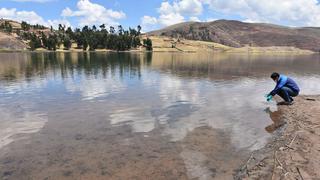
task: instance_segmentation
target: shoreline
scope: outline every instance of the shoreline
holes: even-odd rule
[[[46,52],[57,52],[61,53],[61,52],[65,53],[84,52],[104,52],[121,53],[125,52],[126,53],[174,53],[199,53],[208,52],[215,53],[236,54],[266,54],[268,55],[273,54],[280,55],[285,54],[285,55],[289,54],[296,55],[313,55],[318,54],[317,52],[300,50],[296,51],[292,51],[270,50],[271,49],[261,50],[264,48],[260,48],[260,50],[246,50],[243,48],[237,48],[226,50],[219,50],[205,51],[207,50],[201,51],[187,50],[179,51],[175,49],[170,50],[166,49],[162,50],[161,48],[152,51],[140,50],[133,50],[121,51],[102,49],[98,49],[94,51],[85,51],[76,49],[68,50],[55,50],[57,51],[49,50],[42,50],[44,49],[39,50],[35,50],[33,51],[25,49],[26,50],[5,49],[0,49],[0,53],[3,52],[33,52],[37,53]]]
[[[50,50],[43,48],[38,48],[33,51],[29,49],[27,43],[23,49],[17,49],[4,47],[0,47],[0,52],[118,52],[141,53],[150,52],[181,53],[214,53],[237,54],[264,54],[268,55],[272,54],[281,55],[308,55],[319,54],[319,52],[310,50],[297,48],[292,46],[266,46],[262,47],[256,46],[248,46],[248,45],[236,48],[213,42],[195,40],[179,39],[163,36],[148,36],[152,40],[153,46],[153,51],[148,51],[142,46],[124,51],[120,51],[109,49],[103,49],[99,48],[92,51],[90,50],[84,50],[80,48],[77,48],[77,46],[74,42],[69,50],[65,49],[63,45],[59,46],[56,51]]]
[[[295,98],[295,103],[291,106],[278,106],[278,111],[274,112],[270,112],[270,116],[275,123],[269,127],[271,131],[274,128],[273,136],[269,143],[263,148],[253,152],[247,161],[243,164],[235,175],[235,179],[311,179],[320,177],[320,162],[319,158],[320,154],[320,95],[302,95]]]

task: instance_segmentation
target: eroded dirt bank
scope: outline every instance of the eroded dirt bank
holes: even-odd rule
[[[293,106],[279,106],[280,112],[270,113],[271,118],[275,121],[273,127],[269,127],[270,129],[281,126],[278,130],[274,131],[276,134],[273,140],[264,148],[253,153],[246,163],[242,167],[235,179],[318,179],[320,176],[320,102],[320,96],[301,96],[296,98]]]

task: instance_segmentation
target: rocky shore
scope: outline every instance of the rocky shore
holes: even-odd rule
[[[318,179],[320,176],[320,102],[320,96],[300,96],[295,99],[295,103],[291,106],[279,106],[277,112],[269,112],[274,124],[266,128],[267,131],[273,131],[274,137],[263,149],[253,152],[248,160],[243,165],[235,177],[235,179],[314,179]]]

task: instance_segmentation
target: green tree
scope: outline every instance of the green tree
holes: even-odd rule
[[[101,30],[104,30],[105,28],[105,24],[103,24],[99,26]]]
[[[123,30],[124,32],[122,25],[119,25],[118,28],[118,33],[120,36],[123,35]]]
[[[65,49],[68,50],[71,48],[72,44],[72,43],[69,37],[67,35],[64,39],[64,40],[63,44]]]
[[[139,36],[141,33],[141,29],[143,28],[139,25],[137,26],[138,34]]]
[[[51,50],[55,51],[58,44],[58,38],[56,34],[50,34],[48,38],[47,39],[47,46],[46,46],[48,50]]]
[[[146,39],[144,39],[143,42],[144,45],[148,51],[152,51],[153,49],[152,44],[152,40],[148,38]]]
[[[48,44],[48,40],[46,34],[45,36],[44,32],[41,33],[41,38],[43,47],[47,48]]]
[[[26,23],[28,22],[22,21],[21,24],[21,29],[25,31],[28,31],[30,28],[30,24]]]
[[[76,28],[74,33],[74,37],[73,37],[75,41],[77,44],[77,48],[81,49],[83,45],[84,39],[82,36],[82,33],[80,29],[78,28]]]
[[[88,47],[88,44],[86,40],[83,42],[83,50],[86,51]]]
[[[11,33],[13,29],[11,23],[8,21],[3,21],[5,22],[1,24],[0,27],[2,29],[6,32],[9,33]]]
[[[66,34],[71,38],[69,39],[74,39],[75,38],[74,35],[73,31],[71,27],[68,27],[66,31]]]
[[[115,34],[115,28],[112,26],[110,26],[110,30],[108,31],[112,34]]]
[[[31,39],[29,43],[30,49],[33,50],[34,50],[41,47],[41,41],[39,37],[35,34],[33,34],[35,33],[31,34]]]
[[[39,45],[38,40],[36,39],[40,39],[40,45],[50,50],[56,50],[56,47],[62,44],[64,45],[66,49],[70,48],[72,44],[71,42],[77,42],[77,47],[87,51],[88,48],[92,51],[98,48],[103,48],[120,51],[124,51],[141,46],[141,42],[140,37],[141,27],[140,25],[135,28],[124,29],[120,24],[116,31],[113,26],[110,26],[109,32],[106,28],[105,24],[100,25],[98,29],[94,24],[92,27],[86,26],[82,27],[82,29],[77,28],[73,31],[69,26],[66,30],[64,25],[59,24],[58,31],[54,31],[52,27],[49,35],[44,33],[40,31],[40,38],[36,38],[34,33],[24,32],[20,33],[21,37],[27,40],[30,40],[30,47],[35,50]],[[149,39],[145,39],[143,44],[148,50],[152,50],[152,41]],[[44,27],[38,24],[34,25],[30,25],[24,22],[22,26],[26,29],[29,27],[40,29]],[[5,24],[0,24],[0,28],[5,29],[7,28]]]
[[[63,33],[65,32],[65,25],[59,24],[58,26],[58,30]]]

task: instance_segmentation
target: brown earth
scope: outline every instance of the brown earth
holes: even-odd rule
[[[152,40],[153,44],[153,51],[156,52],[202,52],[200,53],[207,52],[214,52],[235,53],[239,53],[262,54],[271,54],[269,53],[276,54],[312,54],[315,52],[308,50],[303,50],[298,48],[292,47],[283,46],[257,47],[253,47],[245,46],[247,47],[236,48],[212,42],[182,39],[173,38],[164,36],[147,36]]]
[[[10,35],[6,33],[0,32],[0,49],[5,50],[25,50],[28,46],[20,40],[12,35]]]
[[[293,47],[315,51],[320,51],[320,28],[310,27],[294,28],[270,24],[254,23],[246,23],[238,21],[218,20],[219,21],[207,22],[189,22],[177,24],[160,30],[149,32],[148,35],[164,36],[194,40],[209,41],[233,47],[241,47],[248,46],[261,47],[280,46]]]
[[[6,22],[9,22],[13,29],[12,33],[8,33],[0,31],[0,51],[2,50],[7,51],[5,50],[12,51],[16,51],[27,50],[28,47],[29,49],[28,43],[21,38],[18,34],[20,34],[17,32],[23,32],[23,30],[21,28],[21,23],[13,20],[7,19],[2,19],[1,17],[0,22],[0,24],[2,24]],[[49,28],[39,29],[30,28],[28,31],[28,32],[37,34],[38,36],[42,32],[48,35],[50,33],[50,29]]]
[[[303,96],[296,98],[294,105],[293,106],[280,106],[279,111],[273,112],[269,111],[274,123],[265,129],[276,134],[275,135],[274,139],[264,148],[253,153],[246,163],[242,166],[241,170],[236,177],[236,179],[315,179],[319,179],[320,175],[320,100],[320,96]],[[274,130],[279,127],[281,129]]]

